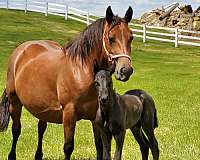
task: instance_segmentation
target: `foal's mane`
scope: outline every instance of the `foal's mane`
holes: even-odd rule
[[[84,61],[91,55],[93,50],[95,49],[97,50],[101,50],[102,48],[102,40],[104,28],[104,25],[106,20],[105,18],[101,18],[99,19],[87,27],[86,28],[83,32],[81,32],[79,36],[67,44],[64,48],[65,52],[67,51],[69,56],[73,59],[74,59],[79,56],[82,61]],[[113,18],[113,23],[112,21],[111,28],[112,28],[120,21],[122,21],[121,17],[115,16]]]

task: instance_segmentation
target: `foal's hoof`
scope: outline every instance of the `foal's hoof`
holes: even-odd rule
[[[14,153],[10,153],[8,156],[8,160],[16,160],[16,154]]]
[[[35,158],[35,160],[42,160],[43,154],[44,153],[36,153]]]

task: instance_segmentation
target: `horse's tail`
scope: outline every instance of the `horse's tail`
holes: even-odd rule
[[[155,122],[153,124],[155,129],[156,127],[157,129],[158,125],[157,111],[156,108],[155,103],[152,97],[146,93],[141,93],[139,96],[140,99],[143,105],[146,109],[149,108],[151,110],[152,114],[153,118],[154,117],[153,121]]]
[[[0,107],[0,132],[6,131],[7,127],[8,127],[10,115],[9,110],[10,103],[7,95],[6,90],[4,90],[4,91],[1,98]]]
[[[157,114],[157,110],[155,108],[154,117],[154,128],[157,128],[158,126],[158,121]]]

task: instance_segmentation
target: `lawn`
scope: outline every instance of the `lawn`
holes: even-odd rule
[[[126,83],[114,81],[115,88],[120,94],[129,89],[138,88],[144,89],[153,96],[156,104],[159,122],[159,126],[155,131],[156,136],[160,147],[160,160],[196,160],[200,159],[200,70],[200,48],[188,46],[180,46],[174,49],[173,44],[154,41],[149,41],[144,44],[140,39],[135,39],[132,44],[132,57],[134,69],[134,73],[130,80]],[[76,35],[85,28],[85,25],[71,20],[65,21],[62,17],[52,16],[45,17],[44,14],[40,14],[31,12],[25,14],[21,11],[8,11],[0,8],[0,91],[1,94],[5,86],[6,70],[8,58],[14,48],[22,42],[35,39],[50,39],[58,42],[62,45]],[[28,160],[33,159],[37,145],[37,124],[38,120],[31,115],[23,108],[22,121],[22,132],[17,147],[17,158],[20,160]],[[73,159],[95,159],[95,149],[91,125],[89,121],[81,121],[77,123],[75,139],[75,149],[72,156]],[[43,150],[45,160],[58,160],[64,158],[63,147],[63,130],[62,125],[49,124],[44,137]],[[128,160],[141,159],[139,148],[136,142],[128,130],[125,140],[123,154],[123,159]],[[5,160],[9,152],[11,145],[11,120],[7,132],[0,133],[0,160]],[[112,149],[112,154],[115,146],[113,142]]]

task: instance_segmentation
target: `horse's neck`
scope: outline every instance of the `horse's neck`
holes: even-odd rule
[[[119,108],[118,101],[118,95],[114,92],[116,91],[111,91],[111,98],[110,102],[107,106],[103,106],[106,108],[106,113],[108,117],[108,119],[107,117],[108,121],[112,121],[113,117],[117,116],[115,114],[116,110],[118,113]]]

